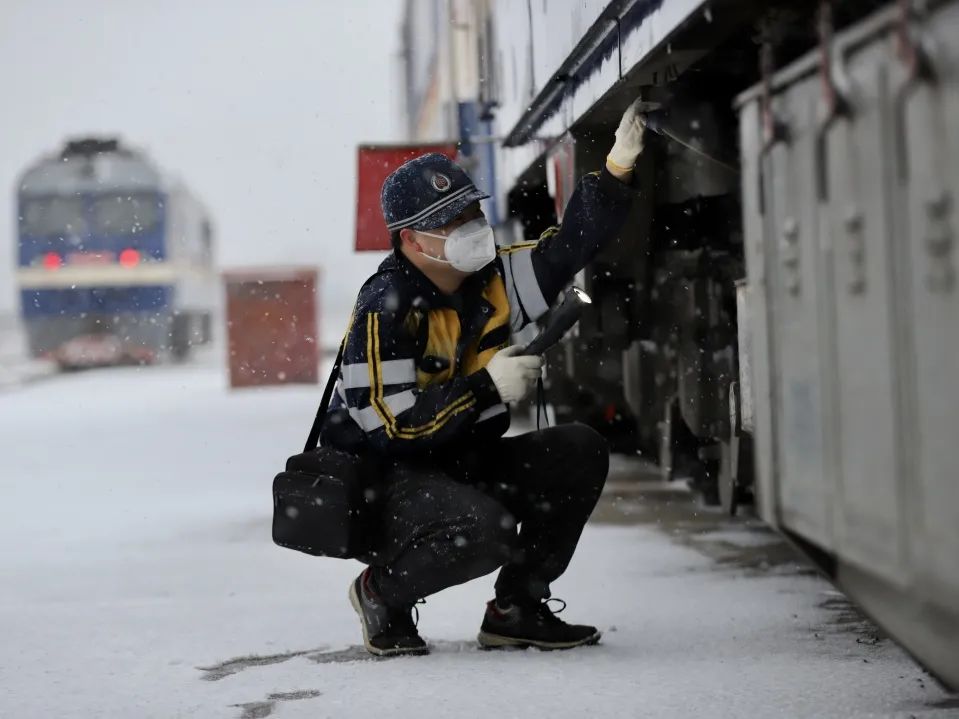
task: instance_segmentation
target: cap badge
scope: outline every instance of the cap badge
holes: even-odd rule
[[[447,192],[451,187],[452,183],[449,177],[441,173],[434,173],[429,181],[434,189],[439,192]]]

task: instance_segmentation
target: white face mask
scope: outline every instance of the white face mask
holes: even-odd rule
[[[420,252],[425,256],[435,261],[450,265],[459,271],[471,273],[478,271],[494,260],[496,256],[495,240],[493,231],[485,218],[476,218],[454,229],[448,236],[420,231],[420,234],[445,240],[444,248],[446,260]]]

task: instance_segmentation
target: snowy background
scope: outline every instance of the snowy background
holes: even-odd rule
[[[895,644],[874,634],[831,587],[806,569],[769,530],[705,514],[686,498],[673,505],[642,497],[613,512],[616,499],[604,498],[606,520],[589,525],[569,571],[553,589],[570,604],[564,617],[598,624],[605,633],[602,645],[566,653],[482,653],[474,643],[492,576],[443,592],[422,608],[421,630],[435,650],[430,657],[374,661],[359,647],[360,627],[345,597],[358,563],[313,558],[275,547],[270,539],[271,477],[302,443],[319,394],[315,386],[228,391],[221,346],[204,350],[190,364],[49,375],[37,382],[0,384],[0,719],[79,718],[449,717],[946,717],[959,715],[959,701],[947,697]],[[41,1],[0,0],[0,371],[6,358],[3,316],[13,314],[14,190],[16,175],[40,153],[58,150],[66,135],[117,133],[183,179],[208,204],[217,223],[220,266],[299,263],[323,266],[322,325],[328,343],[339,334],[359,284],[381,258],[352,254],[356,144],[396,140],[399,0]],[[788,553],[786,565],[762,560],[767,545]],[[738,542],[750,560],[732,561]],[[619,489],[635,492],[635,477]]]
[[[58,151],[67,135],[115,134],[146,151],[163,168],[182,178],[210,208],[217,228],[219,266],[301,263],[324,266],[321,327],[328,338],[340,335],[358,285],[381,258],[353,253],[356,144],[397,140],[400,0],[284,0],[280,3],[257,0],[171,0],[160,3],[143,0],[1,0],[0,5],[0,299],[0,315],[14,313],[15,185],[18,174],[42,153]]]

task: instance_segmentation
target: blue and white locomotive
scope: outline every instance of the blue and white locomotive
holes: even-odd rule
[[[86,139],[68,141],[60,153],[44,157],[25,170],[18,184],[18,280],[22,319],[31,355],[52,358],[67,368],[131,362],[146,363],[187,357],[192,345],[209,342],[216,291],[213,269],[213,232],[210,218],[200,203],[179,183],[171,182],[141,153],[123,146],[117,139]]]

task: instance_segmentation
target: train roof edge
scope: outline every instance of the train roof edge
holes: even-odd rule
[[[119,137],[103,136],[76,136],[66,138],[60,150],[43,155],[28,166],[20,175],[17,182],[17,192],[22,195],[44,195],[85,192],[138,191],[162,189],[165,184],[163,175],[145,152],[125,145]]]

